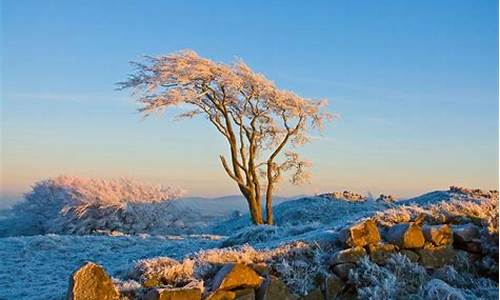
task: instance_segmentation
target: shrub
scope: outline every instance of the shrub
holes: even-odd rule
[[[73,234],[87,234],[102,231],[120,231],[128,233],[134,233],[147,232],[151,229],[161,227],[165,228],[177,221],[177,216],[168,217],[174,208],[170,205],[169,200],[176,198],[181,194],[181,190],[173,188],[145,184],[129,179],[117,179],[113,180],[93,179],[79,177],[62,176],[42,181],[36,183],[30,192],[25,195],[25,200],[13,208],[13,214],[16,218],[15,226],[18,230],[17,234],[41,234],[50,233]]]

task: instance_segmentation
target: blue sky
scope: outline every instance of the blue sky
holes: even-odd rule
[[[17,197],[35,181],[60,174],[105,177],[130,176],[146,181],[183,186],[192,195],[212,196],[238,193],[231,180],[225,176],[217,160],[218,154],[227,151],[224,142],[204,119],[179,123],[163,117],[144,120],[135,112],[136,106],[128,93],[114,91],[114,83],[123,80],[132,69],[128,63],[145,55],[167,54],[187,47],[215,61],[229,62],[238,57],[285,89],[290,89],[305,97],[330,99],[329,109],[342,117],[327,128],[324,136],[301,150],[314,164],[314,176],[311,185],[296,187],[285,184],[278,193],[287,195],[346,189],[362,192],[391,193],[404,197],[454,184],[485,188],[498,188],[498,1],[172,1],[23,1],[2,1],[2,92],[2,195],[4,199]]]

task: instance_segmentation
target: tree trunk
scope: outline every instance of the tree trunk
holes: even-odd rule
[[[245,198],[247,201],[251,218],[253,223],[257,225],[264,224],[262,216],[262,209],[260,203],[260,201],[256,201],[256,198],[254,193],[250,189],[250,191],[243,186],[239,186],[239,188],[242,194]]]
[[[264,224],[262,216],[262,209],[259,201],[253,197],[247,200],[249,207],[251,217],[254,224],[259,225]]]
[[[272,191],[271,193],[268,189],[268,193],[266,193],[266,224],[271,225],[273,224],[273,220],[272,201]]]

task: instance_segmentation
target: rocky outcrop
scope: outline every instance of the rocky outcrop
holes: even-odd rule
[[[333,265],[348,263],[357,263],[362,257],[367,255],[367,254],[366,250],[362,247],[352,247],[354,248],[350,248],[342,250],[341,250],[335,253],[330,261],[330,264]]]
[[[202,295],[201,289],[195,288],[172,288],[166,289],[156,288],[151,290],[142,298],[145,300],[200,300]]]
[[[119,300],[119,293],[111,279],[102,267],[92,262],[87,262],[71,275],[67,297],[68,300],[91,300],[95,299],[110,300]]]
[[[388,229],[385,235],[385,239],[389,242],[396,245],[400,248],[405,249],[417,249],[423,247],[425,243],[425,238],[420,225],[413,223],[405,223],[401,224],[397,224],[393,226]]]
[[[262,284],[257,291],[256,296],[256,300],[272,300],[276,299],[289,300],[294,300],[297,298],[292,294],[291,294],[287,286],[280,280],[277,277],[271,276],[266,278]]]
[[[376,262],[375,263],[383,265],[386,261],[396,250],[396,246],[392,244],[386,243],[376,243],[378,244],[373,244],[368,246],[369,255],[372,261]]]
[[[332,199],[342,200],[354,202],[366,201],[368,198],[360,194],[349,191],[345,191],[341,192],[337,191],[335,192],[322,194],[318,196],[322,197]]]
[[[251,268],[241,264],[228,264],[223,266],[215,276],[213,280],[212,286],[212,290],[231,290],[245,288],[255,288],[259,287],[263,279]]]
[[[380,237],[379,231],[375,223],[371,220],[368,220],[361,222],[344,229],[340,233],[340,238],[343,243],[349,247],[363,247],[370,244],[374,244],[379,242],[381,238]]]
[[[422,230],[426,241],[431,243],[436,246],[448,245],[453,243],[453,232],[450,225],[445,224],[443,225],[427,225],[423,226]]]
[[[308,282],[303,290],[298,291],[302,295],[293,294],[286,284],[290,284],[290,277],[278,278],[280,272],[272,262],[260,260],[246,264],[236,263],[214,264],[211,271],[199,278],[191,279],[200,285],[185,284],[185,277],[169,280],[162,270],[176,267],[179,263],[173,260],[165,259],[158,272],[147,272],[145,267],[142,273],[135,275],[141,286],[135,293],[123,294],[121,299],[170,300],[182,299],[193,300],[310,300],[351,299],[357,297],[354,281],[360,270],[368,259],[377,265],[389,268],[402,257],[393,255],[398,253],[407,256],[410,261],[417,263],[419,268],[431,274],[439,272],[449,265],[465,264],[481,274],[492,277],[498,275],[498,261],[486,250],[481,248],[481,236],[485,231],[473,223],[459,225],[441,224],[423,224],[423,217],[414,222],[397,224],[390,227],[379,227],[370,219],[349,226],[334,234],[336,239],[328,239],[329,247],[323,248],[325,254],[317,264],[323,264],[320,272],[314,273],[314,279]],[[88,262],[72,275],[68,299],[118,299],[119,295],[110,278],[100,266]],[[304,273],[291,276],[292,280],[300,281]],[[294,272],[293,265],[286,265],[286,272]],[[286,253],[293,259],[297,253]],[[208,283],[205,290],[204,282]]]

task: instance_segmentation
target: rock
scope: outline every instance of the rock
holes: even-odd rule
[[[243,289],[234,291],[236,296],[235,299],[238,300],[255,300],[255,290],[251,288],[246,288],[248,289]]]
[[[403,255],[407,256],[411,262],[418,262],[420,258],[419,254],[411,250],[402,250],[399,252]]]
[[[478,240],[476,241],[461,243],[456,243],[455,246],[456,248],[464,250],[468,252],[475,253],[482,253],[482,246],[480,241]]]
[[[330,275],[325,278],[323,287],[325,300],[331,300],[336,299],[339,294],[341,293],[345,286],[345,284],[340,278],[335,275]]]
[[[480,232],[479,228],[475,225],[471,223],[455,226],[451,229],[453,229],[453,235],[455,243],[459,244],[473,241],[474,239],[478,239],[480,238],[479,234]]]
[[[396,251],[396,247],[394,245],[386,243],[377,243],[379,244],[369,245],[369,255],[372,261],[376,263],[377,264],[384,264],[390,256],[390,255]]]
[[[156,277],[152,277],[144,280],[142,284],[144,287],[149,288],[157,287],[161,285],[161,281]]]
[[[71,275],[70,280],[69,287],[67,295],[67,299],[76,300],[102,300],[119,299],[119,293],[111,279],[102,267],[91,262],[88,262],[83,265]]]
[[[437,246],[452,244],[453,242],[453,232],[450,226],[446,224],[442,225],[425,225],[422,229],[424,236],[427,241],[432,243]]]
[[[452,264],[455,259],[456,255],[456,250],[449,246],[440,246],[436,247],[428,247],[417,250],[420,258],[419,262],[425,267],[434,269],[442,267],[442,266]]]
[[[320,289],[321,288],[317,288],[311,291],[306,295],[301,297],[300,300],[324,300],[323,294],[322,293]]]
[[[200,300],[202,293],[201,289],[197,288],[170,288],[172,289],[155,288],[147,292],[143,299],[146,300]]]
[[[340,191],[334,191],[336,192],[322,194],[318,196],[321,197],[329,199],[343,200],[353,202],[359,202],[366,201],[368,198],[360,194],[348,191],[338,192]]]
[[[270,271],[270,270],[266,263],[254,263],[250,265],[249,266],[261,276],[265,277],[265,276],[269,275]]]
[[[345,263],[341,264],[338,264],[333,266],[333,272],[340,277],[340,278],[344,280],[348,279],[348,277],[350,270],[355,268],[356,266],[356,264],[352,263]]]
[[[276,299],[285,300],[294,300],[297,298],[292,294],[290,293],[286,285],[280,280],[273,276],[269,276],[271,277],[265,279],[261,286],[258,289],[256,295],[256,300],[272,300]]]
[[[377,227],[374,221],[370,220],[367,220],[351,226],[345,229],[340,232],[340,238],[342,242],[346,245],[350,247],[354,247],[358,246],[362,247],[370,244],[374,244],[380,241],[380,235]]]
[[[397,224],[389,228],[385,235],[387,241],[396,245],[403,249],[415,249],[422,248],[425,243],[425,238],[422,231],[421,226],[413,223],[406,223],[402,224]]]
[[[364,248],[360,247],[356,247],[352,248],[346,249],[336,252],[330,261],[330,265],[342,264],[343,263],[357,263],[363,256],[367,255],[366,251]]]
[[[338,251],[335,253],[330,261],[330,264],[333,265],[345,263],[356,263],[362,258],[366,255],[366,251],[364,248],[360,247],[353,247],[355,248],[351,248]]]
[[[236,299],[236,293],[232,291],[220,290],[218,290],[208,295],[205,299],[206,300],[232,300]]]
[[[255,288],[259,287],[263,279],[251,268],[241,264],[225,264],[217,273],[213,279],[212,290],[229,290],[241,288]]]

